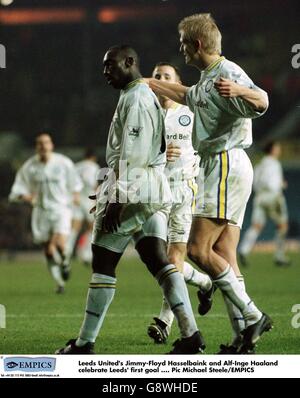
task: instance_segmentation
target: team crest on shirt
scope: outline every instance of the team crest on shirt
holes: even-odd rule
[[[191,119],[190,116],[186,115],[183,115],[179,117],[179,121],[180,125],[184,126],[184,127],[189,125],[191,123]]]
[[[130,135],[128,136],[139,137],[141,130],[142,132],[142,127],[138,126],[128,126],[129,134]]]
[[[214,83],[213,84],[213,80],[209,79],[211,80],[208,80],[205,86],[205,92],[207,92],[207,93],[211,91],[212,88]]]

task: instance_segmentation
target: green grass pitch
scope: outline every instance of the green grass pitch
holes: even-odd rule
[[[73,265],[72,277],[68,284],[64,295],[55,295],[52,281],[43,261],[33,261],[26,260],[8,263],[0,262],[0,304],[5,305],[7,315],[5,328],[0,329],[0,354],[53,354],[56,349],[62,347],[68,339],[76,337],[82,320],[88,283],[90,278],[90,269],[75,261]],[[174,324],[168,345],[154,345],[147,335],[147,327],[160,308],[161,292],[156,282],[137,258],[124,257],[118,267],[118,277],[116,294],[105,321],[96,344],[96,352],[100,354],[162,354],[169,351],[173,341],[179,336],[177,326]],[[300,354],[300,328],[293,328],[291,324],[293,315],[292,306],[300,302],[300,264],[299,253],[291,254],[293,263],[290,267],[280,268],[273,265],[271,254],[253,254],[250,258],[251,266],[243,270],[249,293],[259,307],[269,314],[274,319],[274,329],[269,333],[264,334],[257,347],[256,354]],[[197,323],[205,338],[207,346],[206,353],[211,354],[217,351],[220,343],[230,342],[231,332],[223,301],[220,292],[216,292],[213,308],[204,318],[196,314]],[[189,289],[195,314],[197,311],[196,288],[190,287]]]

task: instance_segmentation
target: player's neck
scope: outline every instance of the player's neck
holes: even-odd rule
[[[137,72],[132,72],[132,73],[129,78],[127,82],[126,87],[132,83],[137,80],[142,79],[142,74],[141,76],[140,72],[136,71]]]
[[[219,59],[221,58],[221,55],[217,54],[209,54],[205,53],[201,55],[201,57],[199,67],[199,69],[203,70],[208,69],[212,65]]]
[[[49,162],[50,158],[51,160],[52,154],[53,153],[46,153],[48,154],[39,155],[39,159],[42,163],[46,163]]]
[[[170,99],[168,98],[160,98],[160,103],[163,109],[167,110],[175,107],[176,103]]]

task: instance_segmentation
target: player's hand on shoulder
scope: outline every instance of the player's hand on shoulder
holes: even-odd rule
[[[222,77],[221,78],[213,84],[215,88],[221,96],[226,97],[236,97],[240,95],[241,93],[241,86],[233,81]]]
[[[143,77],[142,80],[142,82],[149,85],[151,78],[147,78]]]

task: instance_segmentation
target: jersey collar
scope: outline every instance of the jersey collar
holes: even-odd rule
[[[225,58],[226,57],[222,56],[220,57],[209,65],[207,67],[204,71],[205,72],[209,72],[215,68],[216,66],[220,64],[220,62],[222,62]]]
[[[137,78],[139,79],[136,79],[127,84],[125,88],[124,87],[124,91],[125,91],[132,88],[138,84],[139,84],[143,83],[143,79],[141,78]]]

